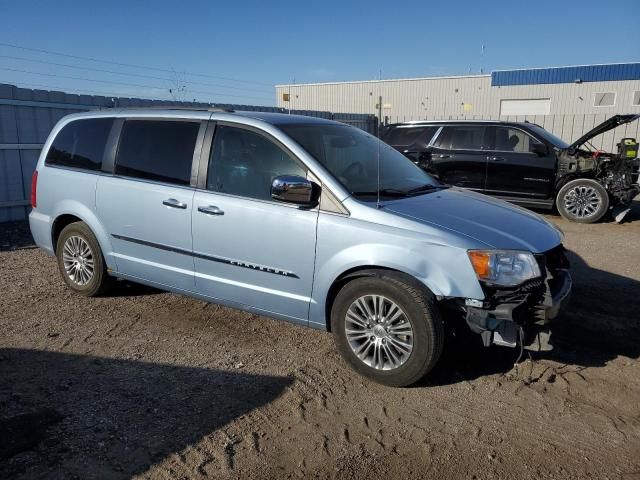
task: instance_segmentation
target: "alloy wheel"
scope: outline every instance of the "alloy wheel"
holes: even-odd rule
[[[65,242],[63,248],[63,263],[66,274],[72,282],[79,286],[83,286],[90,282],[94,274],[94,258],[93,253],[89,245],[85,239],[79,236],[70,236]]]
[[[576,185],[576,186],[567,191],[564,196],[564,206],[566,211],[575,218],[579,218],[581,219],[588,218],[596,214],[602,203],[602,199],[600,194],[593,186],[585,185]]]
[[[413,342],[414,334],[412,324],[403,310],[393,301],[381,295],[365,295],[358,298],[352,303],[347,311],[345,319],[345,331],[347,340],[352,351],[360,360],[370,367],[380,370],[393,370],[403,365],[408,359],[413,349]]]

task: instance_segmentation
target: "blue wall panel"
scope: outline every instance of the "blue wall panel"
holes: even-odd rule
[[[543,84],[572,83],[579,79],[583,82],[614,81],[627,80],[640,80],[640,63],[630,63],[628,64],[598,65],[519,70],[494,71],[491,75],[492,86],[524,85]]]

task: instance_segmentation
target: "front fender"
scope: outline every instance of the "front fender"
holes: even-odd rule
[[[397,245],[382,243],[358,243],[337,251],[328,258],[318,259],[309,315],[310,325],[322,328],[326,327],[326,304],[330,288],[344,273],[356,268],[382,267],[402,272],[415,278],[428,288],[434,295],[441,297],[458,297],[483,299],[484,295],[464,249],[448,246],[416,242],[415,244]]]

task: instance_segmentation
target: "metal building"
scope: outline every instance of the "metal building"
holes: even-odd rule
[[[496,71],[486,75],[476,75],[308,84],[276,85],[277,105],[284,108],[341,111],[375,114],[384,122],[390,123],[424,119],[501,119],[533,121],[567,140],[572,140],[613,114],[640,112],[640,63],[616,64]],[[638,136],[638,121],[600,138],[601,148],[613,148],[613,144],[622,136]]]

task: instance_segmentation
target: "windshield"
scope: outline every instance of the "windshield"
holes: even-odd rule
[[[346,189],[355,196],[364,197],[377,195],[378,187],[378,151],[380,158],[380,190],[382,196],[401,196],[417,194],[443,187],[439,182],[419,168],[402,154],[373,136],[359,129],[346,125],[322,125],[299,124],[295,125],[281,125],[280,128],[297,142],[343,184]]]
[[[569,144],[560,138],[539,126],[534,124],[527,125],[527,127],[535,133],[550,143],[558,148],[565,149],[569,147]]]

